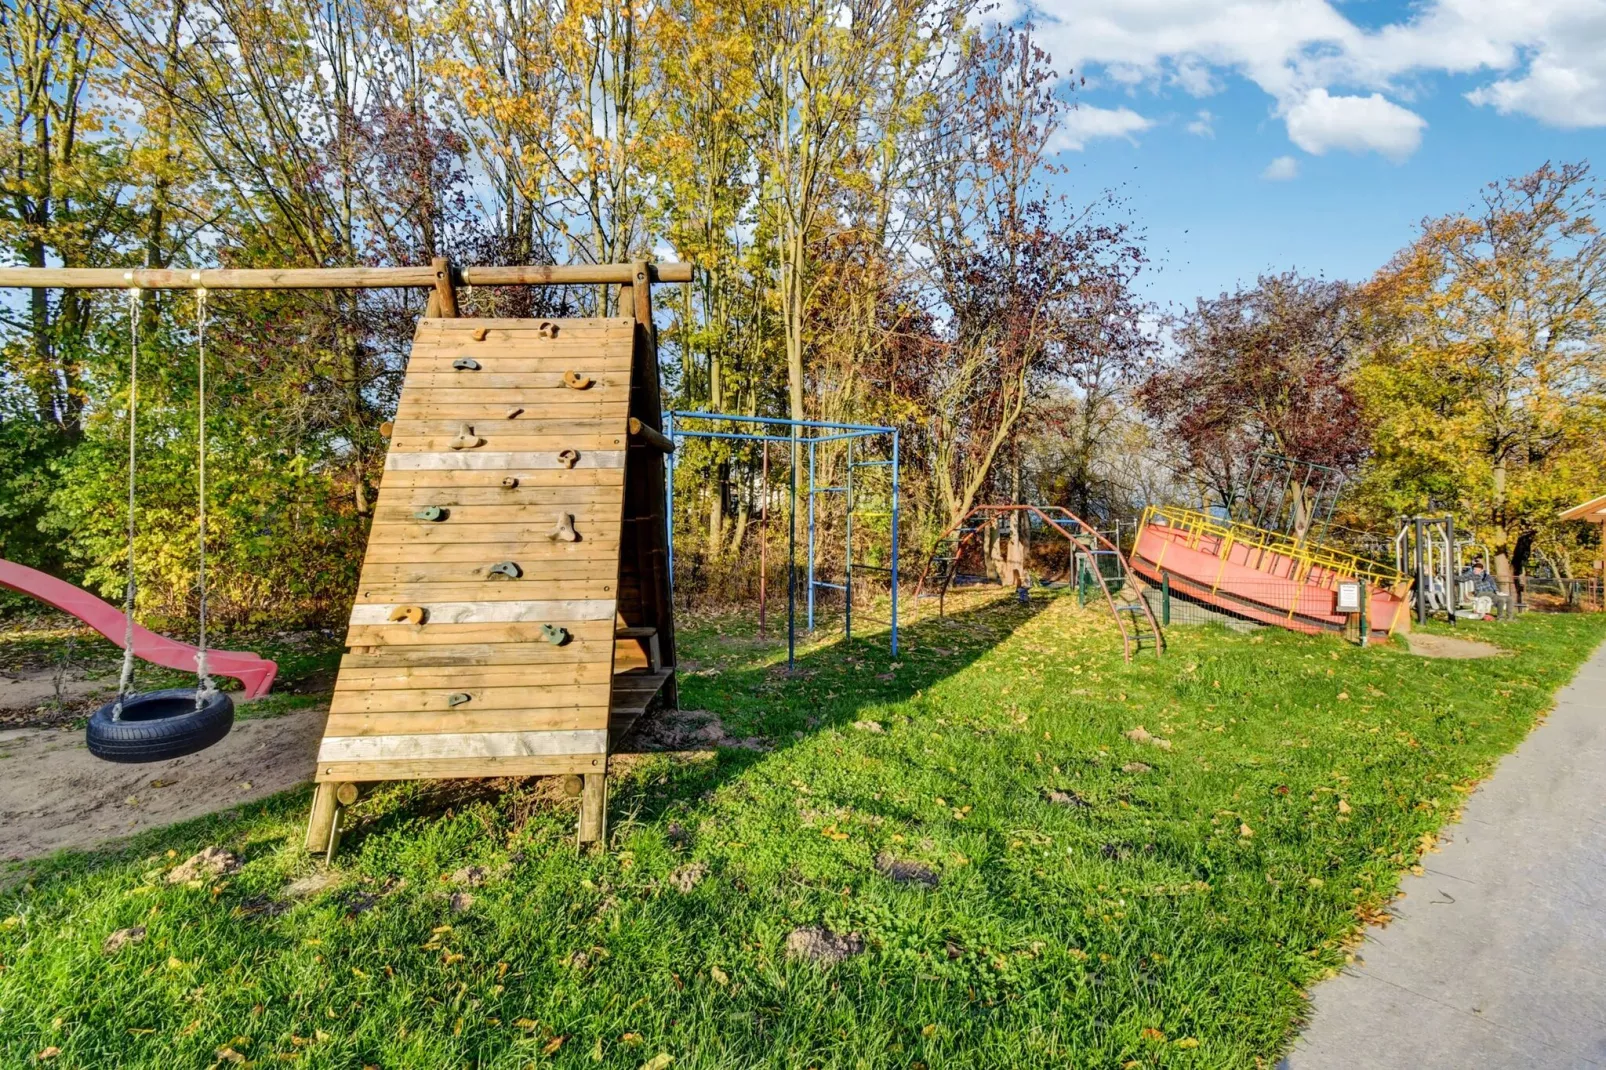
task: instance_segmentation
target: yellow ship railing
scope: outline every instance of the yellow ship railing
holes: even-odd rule
[[[1410,588],[1410,578],[1394,567],[1320,544],[1292,539],[1289,535],[1234,521],[1223,521],[1199,511],[1172,506],[1150,506],[1145,510],[1139,532],[1152,523],[1182,534],[1181,542],[1196,551],[1204,539],[1216,540],[1215,555],[1225,560],[1233,547],[1246,547],[1245,565],[1268,573],[1287,562],[1289,574],[1279,577],[1331,589],[1341,579],[1358,579],[1401,596]]]

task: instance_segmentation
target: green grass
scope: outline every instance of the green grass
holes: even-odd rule
[[[876,1067],[1255,1066],[1285,1050],[1306,1007],[1305,988],[1341,965],[1361,919],[1376,913],[1476,780],[1519,741],[1606,630],[1606,616],[1540,616],[1460,628],[1513,651],[1489,661],[1435,661],[1275,631],[1172,628],[1169,657],[1124,665],[1108,618],[1067,600],[978,607],[910,627],[894,668],[880,639],[804,648],[795,678],[784,674],[784,654],[736,618],[683,626],[683,706],[718,711],[731,735],[770,738],[773,751],[722,749],[712,762],[646,757],[613,784],[611,853],[580,857],[572,846],[572,805],[527,787],[392,785],[360,803],[330,889],[294,898],[286,885],[321,866],[298,850],[307,792],[148,835],[115,850],[33,862],[0,900],[0,1064],[23,1067],[54,1047],[52,1066],[203,1067],[237,1056],[263,1067],[639,1067],[664,1052],[680,1067]],[[862,934],[865,952],[829,969],[785,959],[787,933],[812,924]],[[213,886],[168,886],[162,875],[175,862],[213,842],[240,854],[243,871]],[[881,851],[934,867],[939,887],[896,885],[873,867]],[[492,871],[467,910],[453,912],[444,875],[472,863]],[[108,933],[145,924],[149,938],[110,956],[100,950]],[[668,875],[694,862],[708,873],[689,893],[674,889]],[[1167,751],[1122,734],[1140,724],[1174,744]],[[1045,800],[1049,789],[1073,794],[1071,806]]]

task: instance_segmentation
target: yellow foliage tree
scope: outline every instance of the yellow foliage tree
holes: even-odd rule
[[[1377,519],[1431,507],[1450,508],[1489,546],[1497,579],[1508,581],[1523,568],[1534,547],[1557,537],[1556,511],[1584,497],[1606,458],[1606,348],[1606,241],[1595,219],[1603,201],[1582,164],[1543,167],[1528,175],[1489,186],[1477,211],[1429,220],[1415,243],[1397,255],[1366,289],[1374,341],[1357,374],[1356,389],[1377,429],[1363,497]]]

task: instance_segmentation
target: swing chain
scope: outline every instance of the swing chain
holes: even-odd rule
[[[128,540],[128,566],[125,590],[125,634],[123,646],[123,658],[116,700],[111,718],[115,722],[121,720],[124,699],[132,689],[134,669],[135,626],[134,615],[137,589],[135,540],[136,530],[137,399],[140,303],[140,288],[131,285],[127,292],[127,299],[130,330],[130,370],[128,407],[129,443],[127,516]],[[125,278],[132,278],[132,273],[125,273]]]
[[[206,569],[207,531],[206,474],[206,358],[205,333],[207,322],[207,290],[203,287],[196,287],[197,316],[198,386],[198,470],[199,566],[198,575],[199,597],[199,635],[198,639],[196,708],[201,709],[217,690],[208,672],[207,661],[207,631],[208,599]]]

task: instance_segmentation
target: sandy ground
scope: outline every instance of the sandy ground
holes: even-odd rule
[[[117,681],[116,676],[94,675],[79,667],[20,669],[11,672],[0,670],[0,728],[19,726],[44,726],[69,722],[88,713],[115,693]]]
[[[1407,632],[1406,639],[1410,652],[1415,655],[1432,658],[1457,659],[1473,659],[1497,656],[1505,652],[1501,648],[1481,641],[1427,633]]]
[[[103,762],[88,754],[81,729],[29,728],[0,730],[0,861],[35,857],[66,847],[84,847],[269,796],[310,780],[327,710],[314,708],[270,718],[240,721],[223,741],[200,753],[160,763],[127,765]]]

